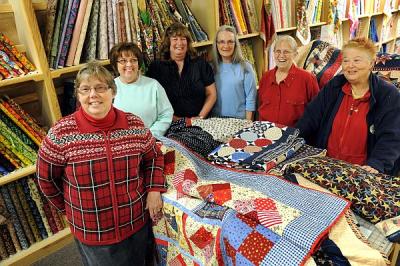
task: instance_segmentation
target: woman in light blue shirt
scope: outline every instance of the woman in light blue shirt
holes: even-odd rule
[[[215,116],[225,116],[253,120],[254,111],[256,110],[256,83],[254,70],[249,62],[245,60],[242,54],[236,31],[232,26],[224,25],[218,29],[213,45],[213,63],[215,75],[215,79],[217,90],[217,100],[212,113]]]
[[[173,109],[169,101],[165,91],[158,81],[140,74],[140,67],[143,63],[143,57],[141,51],[135,43],[126,42],[115,45],[110,52],[110,62],[115,72],[119,74],[115,81],[117,88],[117,93],[114,100],[114,106],[119,109],[139,116],[143,121],[146,127],[148,127],[154,136],[163,136],[168,129],[172,121]]]

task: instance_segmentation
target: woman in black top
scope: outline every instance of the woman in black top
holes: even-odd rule
[[[160,60],[156,60],[151,63],[147,72],[147,76],[158,80],[165,89],[168,97],[174,109],[174,121],[182,117],[187,117],[206,118],[212,109],[216,100],[216,90],[213,71],[210,65],[202,58],[196,56],[196,52],[192,46],[192,42],[190,34],[187,28],[182,23],[174,23],[166,29],[160,49]]]

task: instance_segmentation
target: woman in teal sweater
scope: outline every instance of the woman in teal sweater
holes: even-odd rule
[[[140,117],[143,121],[146,127],[150,128],[151,133],[155,136],[164,136],[172,121],[172,117],[174,112],[163,87],[154,79],[144,76],[140,74],[140,67],[143,62],[143,57],[141,51],[136,44],[127,42],[118,44],[111,49],[110,54],[110,58],[111,64],[115,72],[119,74],[115,81],[117,88],[117,93],[113,103],[115,107],[126,112],[132,113]]]

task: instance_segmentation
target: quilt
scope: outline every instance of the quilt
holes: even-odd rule
[[[209,154],[208,158],[215,163],[233,168],[244,168],[256,170],[268,171],[284,160],[291,157],[304,143],[303,139],[297,137],[299,133],[297,129],[266,121],[255,121],[251,127],[243,128],[233,135],[232,139],[218,147]]]
[[[245,173],[217,167],[202,159],[172,139],[160,138],[164,145],[165,159],[165,172],[169,188],[168,192],[163,194],[164,204],[164,217],[153,227],[160,252],[165,264],[193,265],[303,265],[318,245],[319,241],[327,235],[329,230],[349,207],[349,202],[335,196],[300,187],[275,176]]]
[[[400,177],[396,177],[383,174],[372,174],[359,167],[349,163],[328,157],[316,157],[302,160],[289,165],[286,169],[286,174],[299,174],[313,182],[323,187],[336,194],[344,197],[352,202],[352,210],[357,214],[375,224],[376,223],[388,219],[393,218],[400,215]]]

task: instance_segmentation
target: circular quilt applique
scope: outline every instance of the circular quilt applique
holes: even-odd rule
[[[240,134],[240,138],[242,138],[244,140],[249,142],[254,141],[258,139],[258,135],[256,133],[252,132],[244,132]]]
[[[262,138],[258,139],[253,143],[257,146],[260,147],[268,146],[268,145],[272,144],[272,141],[268,139]]]
[[[241,149],[247,146],[247,142],[245,140],[241,139],[233,139],[227,144],[233,148],[237,149]]]
[[[235,149],[231,147],[221,147],[218,151],[218,156],[228,156],[232,155],[235,151]]]
[[[232,154],[232,160],[236,162],[243,160],[252,155],[246,152],[236,152]]]
[[[282,131],[281,129],[276,127],[274,127],[267,129],[264,133],[265,138],[266,138],[270,140],[277,140],[281,138],[282,136]]]
[[[258,152],[262,150],[262,148],[257,146],[246,146],[244,149],[245,152],[252,153]]]

